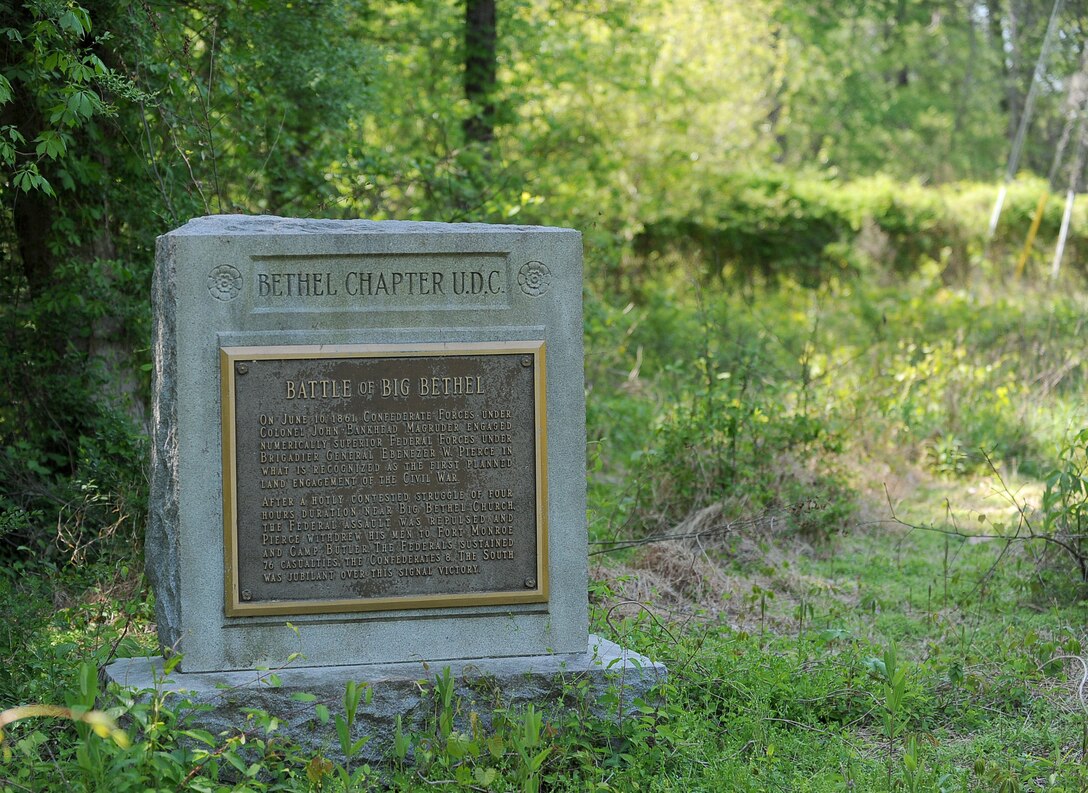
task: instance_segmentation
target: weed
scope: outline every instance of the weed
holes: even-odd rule
[[[881,661],[874,658],[871,665],[883,675],[883,715],[884,735],[886,742],[886,760],[888,767],[888,781],[890,786],[895,758],[896,741],[905,726],[903,708],[906,685],[906,671],[898,662],[896,647],[893,641],[885,650]],[[908,755],[914,771],[917,771],[917,746],[912,743],[904,754],[904,763],[906,768]]]
[[[1058,465],[1046,476],[1041,508],[1043,517],[1042,530],[1070,556],[1077,566],[1082,581],[1088,582],[1088,427],[1079,431],[1059,452]]]
[[[344,791],[356,789],[371,773],[370,767],[366,764],[354,769],[355,759],[369,739],[369,735],[356,739],[352,738],[360,703],[370,704],[372,697],[372,690],[369,684],[350,681],[346,684],[343,700],[344,715],[336,714],[333,719],[344,764],[336,768]]]

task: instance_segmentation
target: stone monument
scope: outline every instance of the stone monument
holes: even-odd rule
[[[631,697],[645,692],[665,670],[588,633],[581,237],[570,229],[437,223],[300,220],[216,215],[195,220],[159,239],[154,288],[154,381],[151,504],[146,550],[163,653],[182,656],[167,684],[215,705],[207,720],[228,724],[240,705],[275,708],[288,698],[259,686],[261,669],[275,669],[283,687],[338,698],[347,679],[372,683],[376,712],[405,713],[414,681],[446,667],[464,679],[485,674],[513,699],[543,697],[556,677],[588,676],[592,686],[625,685]],[[106,670],[110,680],[150,688],[164,659],[123,659]],[[225,703],[222,685],[235,692]]]

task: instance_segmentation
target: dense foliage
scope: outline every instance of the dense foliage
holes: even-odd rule
[[[144,442],[137,432],[148,397],[149,287],[155,236],[195,215],[241,209],[301,214],[334,195],[323,174],[329,161],[343,158],[350,140],[343,127],[358,122],[367,102],[366,79],[372,48],[323,35],[328,26],[348,32],[359,10],[349,5],[211,4],[160,8],[126,2],[89,4],[25,2],[0,19],[0,246],[0,334],[5,352],[0,361],[0,376],[10,387],[0,392],[0,524],[7,555],[20,546],[33,553],[48,552],[57,515],[80,514],[80,526],[59,544],[73,555],[119,517],[141,522]],[[128,544],[139,530],[123,532]]]

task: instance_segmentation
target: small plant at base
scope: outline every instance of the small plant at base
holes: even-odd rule
[[[346,684],[343,700],[344,716],[338,714],[333,718],[340,745],[340,749],[345,759],[344,765],[337,768],[339,777],[345,791],[356,789],[361,781],[370,775],[370,765],[364,765],[352,772],[351,768],[354,759],[369,740],[369,736],[365,736],[353,741],[352,734],[356,720],[356,716],[360,703],[371,704],[373,693],[369,684],[350,681]]]
[[[466,757],[477,757],[480,752],[479,743],[471,736],[454,729],[455,713],[461,702],[455,697],[456,683],[449,667],[445,667],[435,678],[432,693],[435,707],[433,735],[422,737],[415,745],[415,756],[421,772],[425,772],[433,765],[458,778],[469,772],[463,764]],[[394,748],[401,763],[399,752],[403,751],[406,757],[409,740],[402,735]],[[474,724],[476,714],[472,714]]]
[[[543,720],[542,716],[531,703],[521,716],[519,729],[515,730],[512,739],[519,761],[517,772],[517,779],[524,793],[537,793],[540,784],[539,771],[552,748],[549,746],[537,752],[541,742]]]
[[[403,730],[402,716],[399,713],[396,718],[393,745],[394,755],[397,765],[398,772],[403,773],[407,756],[412,743],[411,738]]]
[[[453,697],[455,689],[455,683],[449,667],[445,667],[435,680],[434,696],[439,709],[437,713],[437,721],[441,738],[447,741],[453,730]]]
[[[903,788],[910,793],[916,793],[921,790],[921,779],[917,740],[916,736],[911,736],[907,743],[903,756]]]

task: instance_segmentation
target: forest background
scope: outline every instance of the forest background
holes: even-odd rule
[[[1066,191],[1083,189],[1088,4],[1034,0],[513,0],[102,2],[31,0],[0,5],[0,606],[9,617],[0,642],[0,706],[66,703],[56,722],[8,709],[0,785],[12,790],[105,784],[208,790],[440,783],[472,789],[837,789],[1084,790],[1088,716],[1080,680],[1086,617],[1084,327],[1088,213],[1074,206],[1060,269],[1053,261]],[[339,766],[277,744],[260,717],[233,736],[194,735],[172,703],[115,705],[132,735],[116,744],[97,738],[85,715],[98,693],[92,669],[113,657],[155,650],[140,548],[147,506],[146,421],[151,369],[149,295],[155,236],[211,212],[544,224],[579,228],[585,238],[587,375],[594,629],[668,662],[673,672],[660,700],[618,725],[512,713],[488,735],[451,734],[438,703],[433,734],[405,736],[404,751],[383,768]],[[1003,215],[990,233],[992,205],[1010,179]]]

